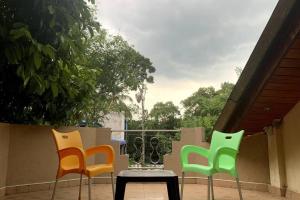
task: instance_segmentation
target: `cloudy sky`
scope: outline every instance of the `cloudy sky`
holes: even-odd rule
[[[173,101],[175,104],[180,105],[180,101],[189,96],[200,87],[212,86],[219,88],[221,83],[227,81],[235,83],[238,77],[235,72],[235,67],[244,67],[271,14],[275,7],[278,0],[250,0],[246,1],[242,0],[96,0],[98,21],[112,34],[120,34],[144,56],[150,58],[157,70],[154,75],[155,83],[148,86],[146,98],[146,107],[150,110],[153,104],[159,101]]]

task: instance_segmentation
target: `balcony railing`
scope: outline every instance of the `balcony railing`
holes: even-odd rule
[[[124,136],[126,143],[125,145],[121,146],[121,152],[129,155],[129,168],[163,168],[163,156],[168,153],[172,152],[172,140],[179,140],[181,132],[180,130],[114,130],[111,132],[124,132]]]

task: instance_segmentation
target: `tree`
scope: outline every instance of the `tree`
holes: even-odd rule
[[[108,36],[105,30],[101,30],[99,23],[94,20],[93,11],[89,8],[88,3],[94,3],[94,0],[85,1],[81,0],[62,0],[58,1],[46,0],[31,0],[23,1],[11,0],[9,1],[0,1],[0,42],[1,46],[0,53],[0,91],[1,95],[0,104],[0,120],[5,122],[20,123],[51,124],[77,124],[80,119],[87,118],[94,122],[110,110],[125,111],[129,116],[132,108],[125,103],[128,99],[127,92],[135,89],[145,81],[152,83],[154,78],[148,75],[156,71],[149,59],[141,55],[120,36]]]
[[[92,99],[88,105],[94,111],[86,113],[93,113],[96,115],[91,116],[92,120],[96,120],[100,118],[109,111],[125,112],[127,116],[131,117],[131,112],[136,106],[132,104],[131,98],[127,95],[129,91],[135,90],[143,84],[144,82],[153,83],[153,77],[148,74],[155,73],[155,69],[149,59],[144,57],[131,46],[120,36],[112,36],[107,34],[105,30],[101,30],[101,34],[97,35],[89,40],[86,46],[86,50],[85,54],[87,59],[87,65],[101,71],[96,80],[96,91]],[[131,105],[126,105],[131,102]]]
[[[237,76],[240,77],[241,73],[242,75],[243,68],[241,67],[236,67],[235,70]]]
[[[86,39],[93,35],[95,31],[99,29],[99,25],[94,19],[90,9],[85,1],[79,0],[62,0],[58,1],[46,0],[29,0],[23,1],[11,0],[9,1],[0,1],[0,88],[1,97],[0,102],[0,120],[3,121],[17,123],[60,123],[71,116],[78,114],[80,107],[84,105],[85,101],[93,92],[97,73],[94,68],[89,68],[82,64],[85,57],[82,52]]]
[[[213,87],[201,88],[191,96],[186,99],[182,101],[182,103],[185,109],[184,115],[184,119],[182,121],[182,126],[187,127],[194,127],[199,126],[207,128],[205,133],[210,134],[215,123],[217,119],[221,113],[224,106],[233,88],[234,84],[225,82],[221,84],[221,89],[216,91]]]
[[[169,101],[165,103],[161,102],[156,103],[153,107],[149,114],[150,118],[153,120],[153,124],[151,128],[164,129],[174,129],[179,128],[180,112],[178,107],[173,104],[173,102]]]
[[[214,115],[214,111],[212,105],[211,107],[211,102],[216,93],[215,89],[212,87],[202,87],[198,89],[198,91],[193,94],[192,95],[181,102],[183,105],[185,109],[184,116],[186,117],[199,116]]]
[[[169,101],[165,103],[161,102],[156,103],[151,110],[149,114],[150,119],[146,121],[146,127],[149,129],[155,129],[174,130],[180,128],[180,112],[178,107],[173,104],[173,102]],[[156,135],[155,135],[158,139],[159,143],[160,159],[161,161],[163,158],[162,154],[163,155],[167,153],[170,153],[172,149],[172,141],[175,140],[179,140],[180,136],[180,134],[175,132],[162,132],[160,133],[156,133]]]

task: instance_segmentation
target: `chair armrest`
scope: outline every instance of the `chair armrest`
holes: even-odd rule
[[[222,154],[224,154],[232,157],[235,158],[238,152],[237,150],[230,147],[221,147],[217,148],[217,149],[214,155],[213,156],[213,164],[214,166],[218,166],[216,162],[219,160],[217,158]]]
[[[195,153],[203,157],[208,158],[209,152],[209,150],[199,146],[191,145],[186,145],[182,147],[180,155],[181,159],[182,166],[184,164],[188,164],[188,158],[189,154],[194,153]]]
[[[81,148],[75,147],[68,147],[70,148],[66,148],[64,149],[58,150],[58,155],[59,153],[60,160],[66,157],[71,156],[77,156],[77,157],[79,161],[79,169],[85,170],[86,168],[86,155],[85,151]]]
[[[89,156],[93,155],[97,153],[103,153],[107,155],[107,164],[112,164],[114,162],[115,158],[115,153],[113,147],[109,145],[98,145],[100,146],[93,147],[86,150],[86,155]]]

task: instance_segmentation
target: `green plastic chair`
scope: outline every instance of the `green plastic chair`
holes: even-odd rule
[[[183,195],[184,179],[185,172],[194,172],[203,174],[208,176],[208,200],[210,200],[210,194],[212,194],[212,199],[214,200],[213,184],[213,180],[212,176],[216,173],[227,173],[236,178],[239,194],[240,200],[242,200],[241,186],[240,188],[238,173],[236,167],[236,160],[239,149],[240,143],[244,132],[243,130],[235,133],[223,133],[218,131],[214,131],[212,137],[210,149],[206,149],[199,146],[191,145],[186,145],[182,147],[180,155],[182,167],[182,173],[181,196],[181,200],[183,199]],[[195,153],[208,159],[208,166],[201,165],[199,164],[189,163],[188,158],[191,153]]]

